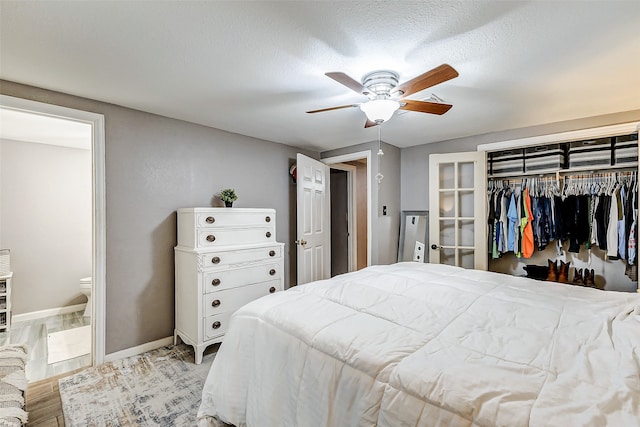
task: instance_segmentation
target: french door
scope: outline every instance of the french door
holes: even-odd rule
[[[429,262],[486,270],[488,262],[487,246],[486,205],[486,156],[484,151],[435,154],[429,155],[429,233],[430,241]]]

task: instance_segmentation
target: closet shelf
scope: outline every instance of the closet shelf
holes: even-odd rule
[[[638,170],[638,163],[628,163],[630,164],[618,165],[603,165],[591,166],[577,167],[565,169],[562,169],[557,172],[560,174],[570,174],[578,172],[605,172],[613,170]]]
[[[486,178],[490,180],[495,179],[505,179],[512,178],[512,179],[532,177],[543,177],[565,175],[586,172],[596,173],[620,170],[638,170],[638,163],[628,163],[630,164],[618,165],[599,165],[559,169],[555,171],[543,172],[527,172],[511,174],[507,173],[503,174],[496,174],[488,175]]]
[[[532,171],[533,172],[509,173],[499,174],[495,174],[487,175],[488,180],[489,179],[512,178],[529,177],[538,177],[551,176],[555,176],[558,171],[550,171],[546,172],[536,171]]]

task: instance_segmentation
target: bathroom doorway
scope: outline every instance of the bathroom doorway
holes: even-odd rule
[[[0,100],[0,115],[2,131],[0,142],[0,247],[10,249],[13,275],[11,336],[19,336],[31,344],[26,378],[31,382],[102,362],[104,355],[104,226],[104,129],[102,116],[56,106],[2,96]]]
[[[332,275],[359,270],[371,264],[371,189],[369,184],[371,180],[370,151],[363,151],[344,155],[320,159],[331,168],[331,209],[332,223],[337,220],[344,225],[335,229],[333,225],[331,231],[332,247],[331,251]],[[334,176],[343,183],[338,187],[334,187],[333,182]],[[338,189],[336,196],[332,193]],[[338,198],[344,199],[340,204]],[[341,220],[346,217],[346,222]]]

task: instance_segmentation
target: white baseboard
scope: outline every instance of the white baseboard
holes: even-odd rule
[[[14,315],[12,317],[12,323],[38,319],[56,315],[72,313],[78,311],[85,310],[86,303],[50,309],[43,310],[20,314]]]
[[[163,338],[155,341],[146,343],[138,346],[133,347],[116,352],[105,355],[104,362],[110,362],[124,358],[134,356],[142,353],[160,348],[169,345],[173,344],[173,336]]]

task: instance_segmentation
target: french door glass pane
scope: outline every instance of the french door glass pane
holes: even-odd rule
[[[455,191],[440,191],[440,208],[439,217],[455,217]]]
[[[459,246],[474,246],[474,220],[459,220],[458,223],[459,227],[458,230],[459,242]]]
[[[447,248],[449,249],[440,249],[440,262],[441,264],[450,265],[455,265],[455,249]]]
[[[459,201],[459,206],[458,204],[459,214],[457,214],[461,217],[474,218],[474,195],[473,191],[461,191],[458,193]]]
[[[441,245],[446,246],[455,246],[455,220],[440,220],[440,232],[439,241]]]
[[[439,189],[453,189],[455,184],[454,177],[455,171],[453,163],[445,163],[440,164],[439,177],[440,175]]]
[[[458,188],[474,188],[474,162],[459,162],[458,165]]]
[[[472,249],[460,249],[459,252],[459,266],[460,266],[464,268],[470,268],[470,269],[474,268],[474,250]]]

